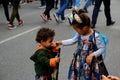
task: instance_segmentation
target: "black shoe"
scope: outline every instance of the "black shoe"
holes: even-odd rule
[[[93,29],[96,27],[94,26],[90,27]]]
[[[86,14],[87,12],[88,14],[88,10],[85,8],[83,8]]]
[[[107,23],[107,26],[111,26],[111,25],[115,24],[115,21],[110,21],[112,22]]]
[[[95,27],[95,25],[92,25],[91,28],[94,29]]]

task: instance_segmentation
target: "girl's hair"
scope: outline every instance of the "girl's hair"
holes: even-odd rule
[[[86,15],[85,11],[82,9],[81,9],[77,12],[79,13],[73,13],[73,18],[72,25],[77,24],[79,28],[83,28],[85,26],[91,27],[90,17],[89,19],[88,15]]]
[[[55,35],[55,31],[53,29],[47,28],[40,28],[40,30],[38,32],[35,40],[39,43],[42,41],[40,40],[46,41],[49,37],[53,37]]]

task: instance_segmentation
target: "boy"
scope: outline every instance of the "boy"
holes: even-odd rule
[[[56,65],[59,61],[60,59],[58,57],[54,57],[57,55],[57,51],[52,49],[54,48],[52,47],[54,47],[52,42],[54,38],[55,34],[54,30],[47,28],[41,28],[38,32],[36,37],[36,41],[41,44],[38,46],[36,51],[30,58],[34,63],[35,61],[35,71],[36,73],[35,80],[52,80],[52,76],[51,76],[55,67],[56,67]],[[54,49],[56,49],[55,47]]]

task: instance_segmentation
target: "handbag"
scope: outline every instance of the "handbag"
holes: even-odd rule
[[[104,60],[102,54],[101,55],[95,58],[94,56],[93,59],[91,63],[91,68],[93,69],[95,65],[94,63],[96,63],[97,61],[99,70],[100,75],[103,75],[108,76],[109,74],[104,62]],[[94,51],[96,51],[98,49],[96,45],[95,31],[95,29],[93,34],[94,42]]]
[[[93,64],[97,62],[98,63],[98,67],[100,75],[103,75],[108,76],[109,75],[108,71],[104,62],[103,59],[102,55],[98,56],[96,59],[94,56],[91,64],[92,71],[94,68],[95,64]]]
[[[91,64],[91,66],[94,66],[94,64],[97,60],[99,71],[99,73],[102,75],[108,76],[109,74],[104,62],[104,60],[102,54],[96,58],[94,56]],[[95,31],[95,29],[93,35],[94,40],[93,44],[94,42],[94,51],[96,51],[98,49],[96,45],[96,44]]]

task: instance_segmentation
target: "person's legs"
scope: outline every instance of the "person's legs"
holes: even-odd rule
[[[104,6],[104,11],[106,18],[107,25],[116,23],[112,21],[110,11],[110,0],[103,0]]]
[[[46,9],[44,13],[46,15],[47,15],[48,20],[50,17],[50,11],[54,6],[54,0],[46,0]]]
[[[19,2],[13,2],[12,5],[13,5],[13,9],[10,21],[10,23],[13,23],[14,19],[16,18],[19,23],[20,19],[20,18],[18,10],[19,6]]]
[[[75,0],[75,8],[76,6],[79,10],[80,8],[80,6],[81,0]]]
[[[68,4],[67,9],[71,9],[72,7],[72,0],[68,0]]]
[[[8,3],[3,3],[4,12],[6,17],[7,21],[10,21],[8,8]]]
[[[12,2],[13,9],[12,12],[10,20],[10,23],[8,25],[9,29],[14,29],[15,27],[13,24],[14,19],[16,18],[18,22],[18,25],[22,25],[23,23],[22,19],[21,21],[20,18],[18,11],[19,6],[19,2]]]
[[[41,0],[41,6],[45,6],[45,0]]]
[[[92,0],[92,5],[94,5],[95,0]]]
[[[87,10],[90,5],[91,5],[92,1],[93,0],[87,0],[86,5],[85,3],[84,9],[87,11],[85,12],[89,12]]]
[[[102,1],[103,0],[95,0],[95,5],[93,10],[92,19],[92,28],[96,28],[95,27],[96,24],[99,11]]]
[[[64,4],[64,0],[60,0],[60,7],[56,13],[57,15],[61,15],[62,11],[62,8]]]
[[[64,14],[64,12],[68,5],[68,0],[63,0],[63,3],[59,10],[57,12],[58,15],[61,15],[61,19],[64,20],[65,19]]]
[[[72,0],[73,6],[75,6],[75,0]]]
[[[20,21],[20,17],[18,9],[19,7],[19,2],[15,4],[16,6],[16,10],[15,8],[16,12],[16,18],[18,22]]]
[[[54,4],[54,8],[57,9],[58,9],[58,0],[55,0]]]

